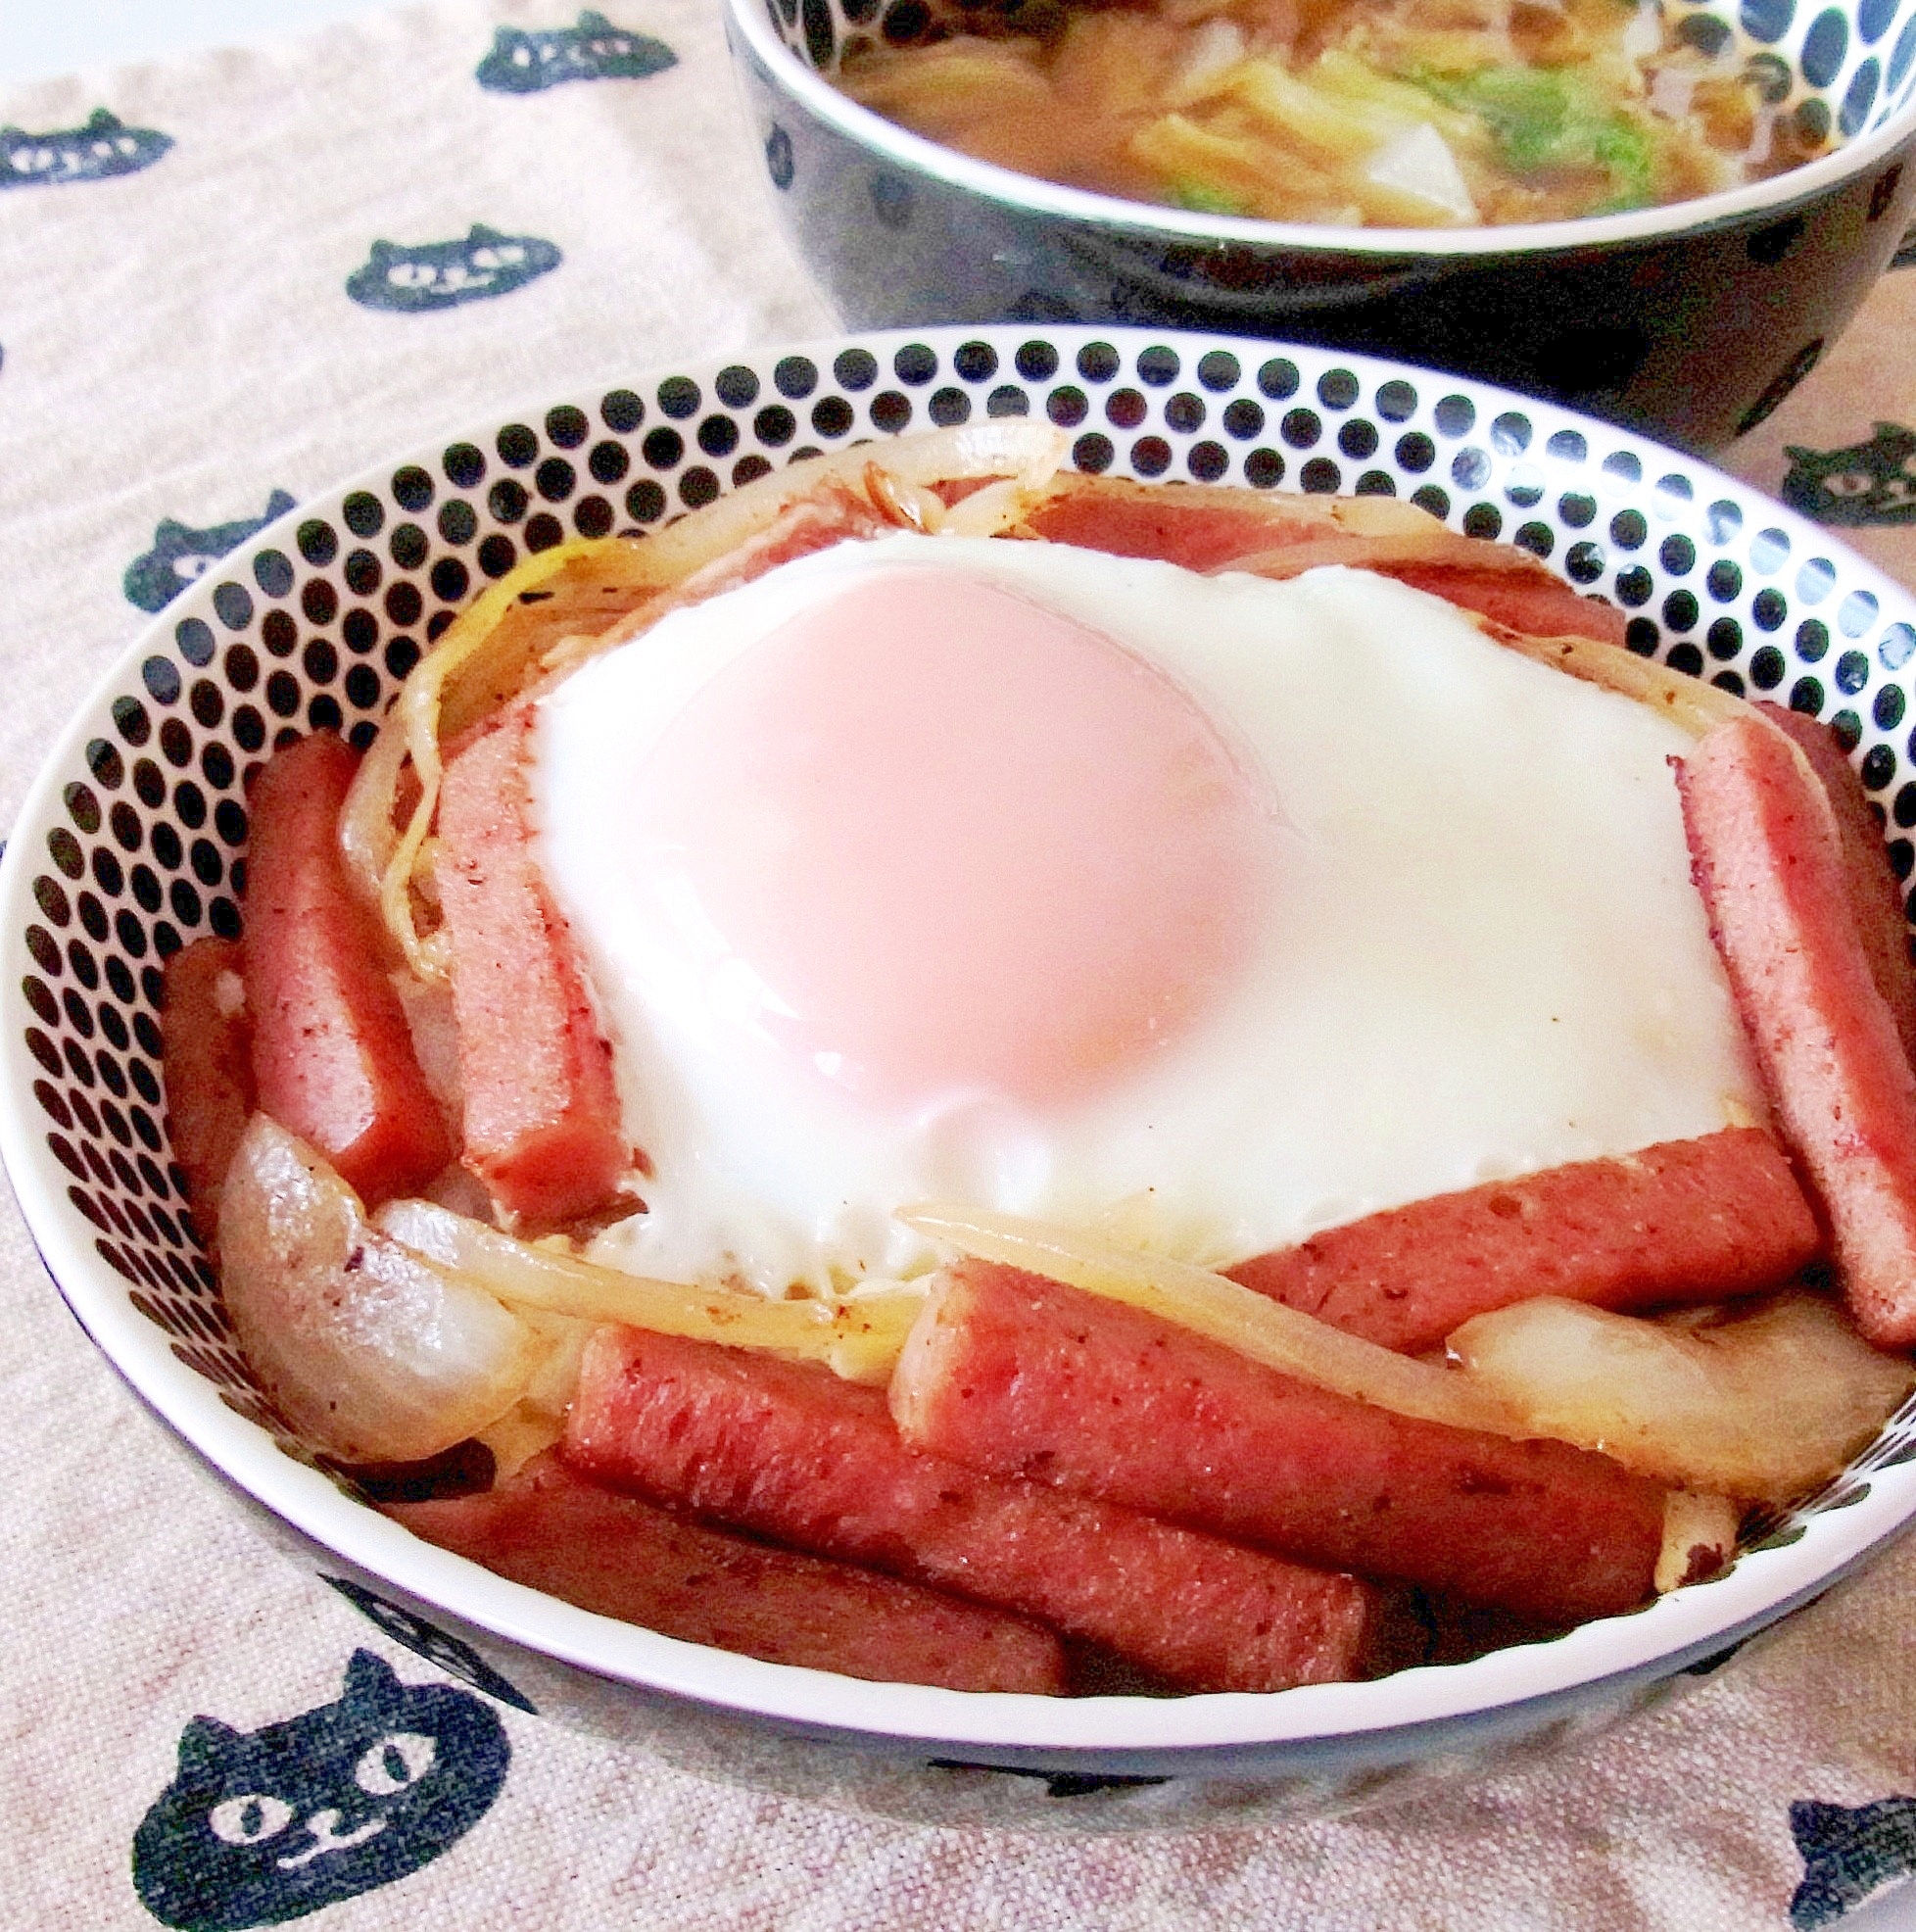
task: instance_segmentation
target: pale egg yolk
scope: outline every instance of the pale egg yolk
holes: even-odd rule
[[[748,1028],[869,1104],[914,1109],[966,1094],[1053,1109],[1104,1089],[1187,1034],[1238,981],[1267,916],[1276,811],[1266,783],[1177,684],[1107,636],[995,586],[944,571],[898,569],[879,574],[795,615],[742,653],[692,697],[632,775],[635,880],[660,943],[695,969],[719,1022]]]

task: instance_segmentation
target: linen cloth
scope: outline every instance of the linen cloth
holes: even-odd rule
[[[589,377],[829,331],[834,322],[776,231],[709,0],[617,0],[615,24],[677,57],[651,71],[512,94],[475,79],[501,25],[554,31],[575,23],[554,4],[448,0],[256,49],[53,81],[0,99],[0,125],[36,134],[83,127],[99,109],[172,142],[150,168],[0,193],[0,824],[10,824],[43,750],[80,694],[143,622],[126,574],[168,519],[203,531],[263,515],[277,490],[301,499],[400,451]],[[1806,1866],[1792,1833],[1792,1804],[1883,1808],[1851,1871],[1844,1928],[1916,1924],[1916,1829],[1894,1796],[1916,1790],[1916,1541],[1672,1705],[1536,1765],[1348,1821],[1093,1838],[906,1826],[704,1781],[503,1708],[511,1762],[487,1813],[431,1863],[321,1912],[336,1932],[404,1925],[847,1931],[881,1927],[1334,1928],[1339,1932],[1748,1932],[1786,1925]],[[248,1733],[332,1703],[355,1650],[372,1650],[412,1685],[438,1674],[260,1541],[139,1413],[63,1311],[9,1199],[0,1211],[0,1924],[58,1932],[153,1925],[128,1876],[135,1830],[173,1777],[182,1733],[197,1715]],[[1773,492],[1810,452],[1869,446],[1880,468],[1902,447],[1878,426],[1916,423],[1916,273],[1885,279],[1858,326],[1728,465]],[[379,238],[409,246],[465,236],[474,223],[552,242],[561,265],[500,299],[408,315],[355,305],[341,291]],[[1840,533],[1916,582],[1916,532],[1888,487],[1871,499],[1881,519]]]

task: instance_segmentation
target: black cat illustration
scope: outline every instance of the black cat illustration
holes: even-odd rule
[[[225,1932],[280,1924],[398,1879],[423,1866],[470,1829],[494,1803],[503,1783],[510,1751],[502,1720],[484,1699],[448,1684],[407,1685],[373,1653],[359,1649],[349,1663],[340,1699],[297,1717],[244,1734],[210,1716],[191,1719],[179,1740],[177,1774],[137,1827],[131,1870],[139,1899],[156,1919],[179,1932]]]
[[[1877,421],[1870,441],[1826,453],[1787,445],[1785,452],[1792,464],[1781,489],[1784,502],[1818,522],[1839,525],[1896,524],[1916,521],[1916,431],[1892,422]]]
[[[476,79],[489,90],[529,94],[573,80],[643,77],[676,65],[677,57],[668,46],[652,37],[619,28],[597,11],[583,11],[572,28],[539,31],[500,26],[491,51],[476,71]]]
[[[364,307],[405,313],[438,310],[509,292],[558,266],[562,258],[556,245],[537,237],[509,235],[478,223],[461,239],[406,247],[382,240],[373,242],[368,260],[346,282],[347,295]]]
[[[153,547],[129,564],[122,579],[125,597],[140,609],[157,613],[182,589],[202,576],[211,563],[294,507],[295,499],[284,490],[273,490],[263,515],[204,528],[192,528],[172,519],[164,519],[155,526]]]
[[[350,1579],[321,1573],[319,1580],[329,1585],[391,1638],[452,1675],[529,1715],[538,1715],[532,1702],[467,1643]]]
[[[34,133],[12,126],[0,127],[0,188],[54,185],[101,179],[135,172],[153,165],[174,145],[170,137],[154,129],[128,127],[106,109],[98,109],[81,127]]]
[[[1855,1809],[1804,1800],[1791,1804],[1790,1826],[1806,1870],[1791,1901],[1790,1918],[1796,1932],[1811,1932],[1836,1920],[1887,1884],[1916,1871],[1916,1798],[1894,1796]]]

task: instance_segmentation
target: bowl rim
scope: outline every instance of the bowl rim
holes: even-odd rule
[[[20,1027],[0,1029],[0,1153],[47,1271],[77,1321],[137,1396],[223,1476],[319,1547],[467,1626],[641,1692],[662,1692],[791,1729],[926,1755],[946,1751],[1192,1775],[1339,1752],[1406,1750],[1413,1737],[1517,1725],[1524,1711],[1581,1703],[1605,1685],[1663,1678],[1727,1648],[1824,1591],[1916,1520],[1916,1462],[1869,1469],[1868,1494],[1812,1517],[1796,1541],[1746,1553],[1726,1576],[1667,1594],[1637,1613],[1584,1624],[1560,1639],[1500,1651],[1466,1665],[1420,1666],[1372,1682],[1159,1699],[977,1693],[856,1679],[710,1649],[580,1610],[423,1542],[281,1450],[169,1349],[168,1336],[132,1305],[125,1283],[90,1247],[31,1104],[34,1069]],[[30,877],[46,828],[59,823],[63,786],[84,769],[84,746],[106,729],[111,700],[139,683],[139,666],[189,616],[212,617],[216,572],[209,572],[137,631],[69,720],[30,786],[0,860],[0,961],[14,986],[32,968],[24,934],[34,915]],[[1374,384],[1422,370],[1393,359],[1192,330],[1036,324],[859,331],[618,372],[628,387],[652,388],[669,372],[709,384],[721,368],[804,356],[825,363],[851,347],[888,356],[906,344],[934,343],[947,352],[981,337],[1187,347],[1190,354],[1247,348],[1358,369]],[[1796,513],[1705,463],[1637,434],[1477,378],[1442,374],[1482,409],[1521,408],[1541,433],[1577,428],[1640,459],[1642,493],[1674,470],[1706,481],[1707,490],[1842,557],[1888,617],[1916,615],[1916,597]],[[332,512],[356,490],[386,490],[397,466],[434,462],[451,441],[483,441],[501,426],[590,391],[584,382],[387,457],[248,536],[246,547],[290,543],[301,521]]]
[[[1253,245],[1294,253],[1446,261],[1599,249],[1716,229],[1788,210],[1861,175],[1916,134],[1916,87],[1876,129],[1799,167],[1764,180],[1649,209],[1543,222],[1463,228],[1371,227],[1348,229],[1227,216],[1206,216],[1064,186],[980,160],[913,132],[860,105],[825,80],[772,29],[764,0],[725,0],[729,44],[735,26],[761,64],[811,116],[846,139],[906,169],[1020,213],[1056,218],[1110,234],[1147,235],[1189,246]]]

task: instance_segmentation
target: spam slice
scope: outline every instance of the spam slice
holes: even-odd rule
[[[1851,905],[1840,833],[1826,795],[1789,737],[1762,719],[1740,718],[1715,729],[1680,763],[1678,777],[1696,882],[1779,1121],[1829,1218],[1847,1305],[1864,1336],[1885,1349],[1916,1345],[1916,1082],[1888,1004],[1874,982]]]
[[[1155,558],[1202,572],[1235,567],[1285,576],[1324,562],[1373,569],[1533,636],[1576,635],[1623,645],[1626,620],[1622,611],[1577,593],[1529,554],[1510,546],[1493,547],[1456,533],[1415,507],[1385,499],[1302,497],[1217,486],[1167,488],[1113,477],[1061,476],[1026,513],[1026,528],[1046,540],[1116,555]]]
[[[1408,1581],[1546,1622],[1570,1623],[1630,1609],[1650,1597],[1662,1533],[1663,1491],[1601,1457],[1555,1441],[1515,1441],[1397,1416],[1290,1378],[1157,1318],[1011,1269],[968,1261],[948,1270],[908,1339],[891,1383],[889,1402],[903,1437],[925,1451],[1006,1476],[1026,1475],[1282,1553],[1299,1562]]]
[[[605,1203],[632,1163],[622,1128],[609,1048],[599,1030],[567,924],[551,899],[533,849],[525,773],[532,710],[520,705],[469,743],[445,769],[438,815],[441,853],[436,873],[452,958],[452,985],[463,1100],[463,1158],[503,1211],[522,1227],[550,1227],[587,1214]]]
[[[195,1231],[210,1250],[216,1242],[218,1189],[255,1105],[249,1029],[242,1005],[230,1005],[222,996],[222,982],[236,986],[243,967],[243,949],[235,942],[205,937],[173,954],[164,965],[164,1007],[161,1024],[168,1137],[172,1155],[187,1179],[189,1207]]]
[[[634,1329],[602,1328],[588,1345],[561,1453],[585,1474],[721,1523],[996,1605],[1111,1651],[1183,1690],[1269,1690],[1364,1675],[1385,1641],[1390,1622],[1377,1593],[1349,1577],[1322,1574],[1118,1508],[990,1476],[902,1444],[880,1391],[839,1381],[827,1371]]]
[[[1056,1636],[1029,1622],[862,1570],[750,1542],[691,1522],[584,1480],[549,1452],[533,1459],[508,1481],[484,1494],[386,1507],[386,1512],[421,1537],[511,1579],[590,1610],[676,1637],[770,1661],[866,1678],[977,1690],[1057,1695],[1066,1689],[1066,1662]]]
[[[1759,1292],[1788,1282],[1817,1256],[1822,1242],[1814,1217],[1780,1147],[1759,1129],[1735,1129],[1417,1201],[1344,1225],[1228,1270],[1234,1280],[1347,1331],[1409,1353],[1431,1348],[1470,1317],[1548,1294],[1625,1312],[1667,1302],[1701,1303]]]
[[[1754,707],[1791,737],[1808,760],[1830,803],[1838,831],[1849,902],[1874,984],[1890,1008],[1906,1056],[1916,1063],[1916,971],[1911,962],[1909,930],[1904,917],[1901,891],[1890,862],[1879,823],[1860,779],[1831,729],[1820,721],[1764,700]]]
[[[383,967],[383,934],[349,883],[337,842],[337,824],[359,756],[335,735],[321,731],[280,750],[265,765],[252,791],[243,979],[253,1026],[252,1064],[259,1108],[320,1152],[363,1200],[374,1203],[423,1186],[452,1158],[448,1135],[413,1049],[402,1004]]]

